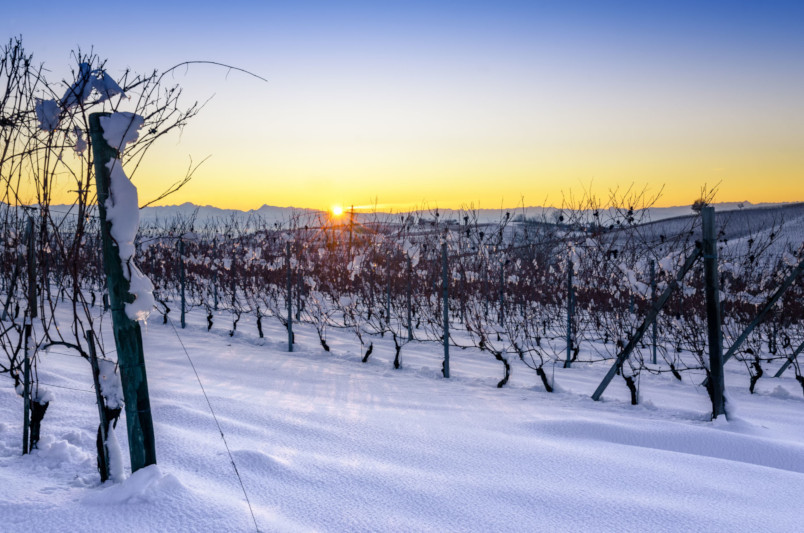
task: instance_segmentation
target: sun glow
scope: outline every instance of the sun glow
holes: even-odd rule
[[[338,217],[342,215],[343,213],[343,208],[339,205],[333,205],[331,209],[333,216]]]

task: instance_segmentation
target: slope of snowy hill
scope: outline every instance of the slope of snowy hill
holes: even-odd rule
[[[440,377],[440,346],[415,343],[405,348],[401,370],[392,369],[393,347],[390,339],[375,339],[375,354],[361,365],[359,343],[345,330],[330,333],[331,353],[323,352],[311,327],[297,326],[297,351],[287,353],[284,329],[277,323],[266,324],[266,339],[257,339],[255,323],[245,316],[233,338],[228,335],[229,317],[219,313],[209,334],[203,312],[190,312],[187,330],[152,322],[143,332],[159,463],[120,481],[100,484],[95,465],[96,408],[88,363],[55,347],[39,365],[39,381],[56,395],[45,417],[39,450],[20,456],[22,404],[7,378],[0,389],[0,531],[199,531],[232,532],[259,531],[641,531],[799,531],[801,522],[799,501],[804,490],[804,398],[793,376],[760,379],[755,394],[748,394],[747,376],[736,360],[725,367],[732,420],[709,422],[709,403],[698,376],[643,375],[640,384],[641,406],[630,406],[627,387],[618,379],[598,403],[588,398],[609,365],[549,369],[559,392],[547,394],[534,373],[514,359],[510,384],[497,390],[500,368],[492,356],[475,350],[453,351],[451,379]],[[214,410],[251,505],[253,518],[205,396]],[[125,423],[122,419],[115,433],[127,457]],[[204,388],[199,385],[184,349],[191,357]],[[104,325],[107,347],[111,343],[109,323]]]

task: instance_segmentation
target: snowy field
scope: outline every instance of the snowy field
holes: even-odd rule
[[[360,363],[359,344],[348,332],[334,331],[329,336],[332,353],[323,352],[311,327],[298,325],[296,352],[286,352],[286,333],[276,322],[266,322],[266,339],[258,339],[254,325],[243,318],[233,339],[228,336],[229,318],[222,314],[209,334],[202,313],[190,313],[188,328],[177,332],[191,356],[227,440],[261,531],[529,531],[801,531],[804,501],[804,397],[790,370],[783,379],[760,378],[755,395],[748,395],[748,374],[733,359],[726,367],[726,386],[734,418],[710,422],[708,397],[689,374],[681,384],[669,375],[641,377],[641,405],[632,407],[622,378],[616,378],[599,403],[589,398],[610,364],[551,369],[559,392],[546,393],[535,373],[515,360],[508,387],[495,389],[503,369],[490,355],[471,350],[452,350],[450,380],[440,377],[440,346],[433,344],[410,344],[403,351],[403,369],[392,369],[392,341],[379,339],[369,363]],[[121,483],[100,484],[95,464],[96,409],[89,364],[58,349],[42,357],[39,378],[55,395],[43,423],[39,449],[20,457],[22,404],[6,375],[0,383],[0,531],[133,531],[248,532],[256,528],[220,434],[175,330],[152,319],[144,334],[159,465],[142,470]],[[122,418],[115,433],[127,458],[125,422]],[[104,327],[107,346],[113,346],[109,324]]]

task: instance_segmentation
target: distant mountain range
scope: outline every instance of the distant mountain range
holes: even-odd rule
[[[302,224],[317,224],[330,215],[325,211],[312,209],[291,207],[280,207],[264,205],[257,209],[248,210],[226,209],[210,206],[199,206],[188,202],[178,205],[156,206],[146,207],[140,210],[141,226],[168,223],[177,219],[187,221],[193,216],[196,227],[212,222],[222,222],[233,219],[243,222],[249,219],[256,219],[265,225],[283,224],[295,219],[300,220]],[[477,215],[478,222],[483,223],[501,221],[509,212],[512,220],[519,220],[523,218],[534,220],[556,221],[561,212],[560,208],[532,206],[506,209],[479,209],[474,211]],[[766,210],[783,209],[804,204],[800,203],[762,203],[756,204],[747,201],[717,203],[713,204],[718,212],[746,210]],[[642,222],[654,222],[694,214],[690,205],[682,206],[649,208]],[[417,212],[422,218],[431,219],[438,213],[441,222],[452,221],[462,224],[465,211],[453,209],[432,209]],[[355,213],[356,221],[363,221],[377,218],[381,220],[399,220],[399,216],[409,212],[374,212],[360,211]],[[72,215],[76,212],[75,206],[66,205],[51,205],[52,214]]]

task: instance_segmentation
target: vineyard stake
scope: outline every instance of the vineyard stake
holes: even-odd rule
[[[625,361],[641,339],[648,327],[656,318],[661,309],[666,303],[673,291],[699,258],[701,254],[701,249],[696,247],[693,251],[687,258],[684,264],[677,274],[660,296],[658,300],[656,300],[643,321],[621,353],[617,356],[616,360],[592,396],[592,400],[599,401],[603,393],[623,363]]]
[[[658,320],[654,320],[652,324],[652,364],[657,365],[657,360]],[[655,261],[651,259],[650,264],[651,292],[651,298],[655,298],[657,284],[655,266]]]
[[[570,368],[571,364],[572,336],[573,303],[573,276],[574,264],[571,258],[568,262],[567,291],[567,313],[566,336],[566,358],[564,368]]]
[[[718,259],[714,207],[706,206],[701,209],[703,238],[702,242],[702,251],[704,263],[704,273],[709,355],[709,367],[710,385],[708,389],[712,403],[713,419],[717,418],[721,414],[725,415],[723,362],[721,321],[719,291]]]
[[[804,340],[793,353],[787,359],[780,369],[777,372],[774,377],[779,378],[784,372],[792,363],[795,359],[804,349]]]
[[[92,113],[90,117],[90,136],[93,150],[98,207],[100,217],[103,248],[103,261],[110,301],[114,335],[123,387],[130,456],[132,472],[156,463],[155,443],[141,333],[139,323],[129,318],[125,311],[125,303],[133,301],[129,281],[125,278],[117,244],[113,240],[110,233],[111,223],[107,220],[106,203],[109,196],[110,170],[107,164],[118,156],[117,151],[105,141],[100,123],[100,117],[111,115],[108,113]]]
[[[448,298],[449,294],[448,281],[448,266],[447,245],[446,241],[442,243],[442,283],[443,303],[442,307],[443,313],[443,346],[444,350],[443,373],[444,378],[450,378],[449,365],[449,307]]]
[[[179,259],[178,257],[179,264],[180,276],[181,298],[181,309],[180,320],[181,328],[185,330],[186,324],[185,318],[186,310],[185,281],[184,249],[184,243],[182,237],[179,240]]]
[[[24,416],[23,425],[23,454],[30,452],[29,443],[31,388],[30,380],[31,374],[31,352],[33,344],[32,333],[33,320],[37,315],[36,292],[36,259],[34,243],[33,219],[28,216],[25,237],[27,249],[27,263],[28,283],[27,308],[24,319],[24,348],[23,389]]]
[[[407,307],[407,320],[408,340],[413,341],[412,320],[412,263],[410,257],[406,256],[407,270]]]
[[[290,258],[291,260],[290,242],[286,242],[286,258],[287,280],[287,292],[286,296],[287,304],[287,320],[288,342],[288,351],[293,352],[292,311],[292,276]]]
[[[505,326],[505,283],[504,279],[505,271],[505,264],[504,260],[500,260],[500,290],[499,294],[500,302],[499,320],[500,326]]]
[[[787,288],[791,286],[795,280],[804,270],[804,258],[799,263],[777,289],[771,297],[766,302],[761,310],[738,338],[731,346],[723,358],[724,363],[730,359],[752,331],[761,321],[779,299]]]

